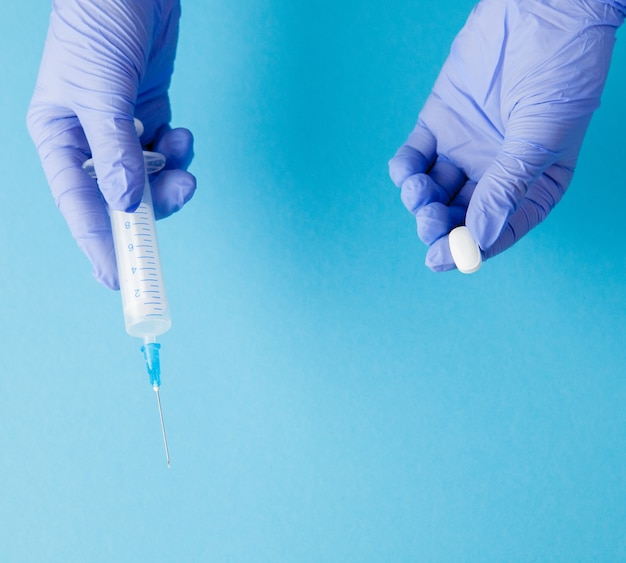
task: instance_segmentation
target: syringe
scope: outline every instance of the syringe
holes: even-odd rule
[[[152,387],[156,394],[162,433],[168,467],[171,465],[159,393],[160,385],[160,360],[159,355],[160,345],[155,338],[168,331],[171,326],[171,321],[168,304],[164,288],[157,239],[153,204],[148,176],[160,170],[165,164],[165,156],[159,153],[143,151],[146,175],[142,200],[136,211],[129,213],[109,209],[114,243],[126,331],[129,335],[143,339],[142,351]],[[83,163],[83,167],[92,177],[97,178],[92,158]],[[135,127],[139,137],[143,132],[143,126],[139,120],[135,119]]]

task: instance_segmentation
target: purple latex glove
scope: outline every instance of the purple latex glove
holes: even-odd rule
[[[617,29],[623,22],[626,8],[618,2],[591,0],[483,0],[477,4],[452,46],[450,54],[409,138],[389,162],[390,177],[401,190],[401,198],[407,209],[416,216],[419,236],[429,247],[425,264],[437,272],[455,268],[449,249],[447,233],[464,222],[482,250],[483,258],[490,258],[508,248],[544,219],[561,198],[570,183],[584,136],[593,112],[598,107],[608,71]]]
[[[35,90],[28,113],[28,128],[38,150],[45,173],[57,205],[64,216],[77,243],[92,263],[94,277],[105,286],[115,289],[119,287],[110,223],[106,205],[115,210],[133,211],[140,203],[144,186],[143,147],[165,154],[166,168],[151,181],[156,217],[163,218],[180,209],[192,196],[196,185],[195,178],[185,170],[193,159],[193,137],[187,129],[170,129],[171,113],[168,92],[176,50],[180,5],[178,0],[54,0],[48,33]],[[82,163],[93,155],[98,179],[98,184],[82,170]],[[140,142],[134,129],[133,116],[142,120],[145,130]]]

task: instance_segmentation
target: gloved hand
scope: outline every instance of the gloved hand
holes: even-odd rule
[[[425,264],[437,272],[455,268],[449,249],[447,233],[464,222],[482,250],[483,258],[489,258],[508,248],[544,219],[561,198],[571,181],[583,138],[593,112],[598,107],[608,71],[617,28],[623,23],[626,9],[618,0],[482,0],[475,7],[466,24],[453,43],[450,54],[409,138],[389,162],[390,177],[401,190],[402,203],[416,216],[419,236],[429,247]]]
[[[76,241],[92,263],[94,277],[105,286],[115,289],[119,287],[110,223],[106,206],[116,210],[133,211],[140,203],[144,186],[144,170],[142,147],[163,153],[167,159],[165,168],[151,183],[156,218],[166,217],[181,208],[192,196],[196,185],[195,178],[185,170],[193,159],[193,139],[189,130],[169,128],[171,116],[168,92],[176,50],[180,12],[179,0],[54,0],[47,38],[35,90],[28,113],[28,129],[37,147],[46,176],[57,205],[64,216]],[[82,165],[92,155],[94,159],[98,183],[82,170]],[[140,142],[134,129],[133,116],[142,120],[145,130]]]

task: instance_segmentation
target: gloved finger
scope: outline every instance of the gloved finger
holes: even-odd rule
[[[437,202],[448,204],[456,195],[467,179],[463,171],[448,160],[440,157],[435,163],[428,174],[416,174],[406,179],[401,187],[401,199],[405,206],[411,213],[415,214],[419,208],[430,203]]]
[[[438,202],[434,202],[419,209],[416,215],[418,237],[427,245],[431,245],[440,238],[446,235],[454,228],[462,224],[464,220],[466,208],[457,206],[447,206]]]
[[[425,263],[427,267],[436,272],[448,271],[456,268],[456,265],[452,257],[449,246],[449,232],[453,229],[465,223],[467,208],[476,187],[476,182],[468,180],[463,187],[452,201],[449,207],[446,215],[441,217],[438,224],[433,222],[430,227],[431,231],[432,242],[426,256]],[[434,231],[438,228],[438,232]]]
[[[509,218],[503,230],[493,245],[484,252],[485,259],[495,256],[510,247],[546,218],[549,213],[560,200],[563,195],[572,176],[571,170],[557,166],[553,166],[532,185],[514,213]]]
[[[489,249],[496,241],[505,227],[510,216],[515,212],[528,190],[547,168],[555,162],[557,156],[541,145],[519,140],[505,139],[501,149],[495,160],[479,180],[468,207],[466,223],[473,237],[483,250]]]
[[[196,188],[196,180],[194,176],[185,170],[179,169],[173,170],[165,170],[159,174],[151,183],[151,187],[155,217],[157,219],[165,218],[181,209],[192,197]]]
[[[434,182],[443,190],[441,194],[441,202],[447,204],[451,202],[467,181],[467,177],[461,169],[445,157],[439,156],[428,174]]]
[[[408,211],[414,215],[421,208],[426,205],[441,200],[440,194],[443,190],[426,174],[416,174],[409,177],[402,183],[400,195],[401,200]]]
[[[36,109],[29,112],[28,120],[29,130],[36,144],[49,185],[56,204],[63,215],[77,244],[90,260],[94,277],[105,286],[114,289],[118,288],[117,272],[109,217],[96,181],[82,169],[83,162],[88,158],[90,149],[79,121],[75,116],[60,111],[56,114]]]
[[[171,170],[176,169],[187,170],[194,156],[193,143],[194,142],[192,133],[188,129],[182,128],[171,129],[168,127],[159,129],[153,150],[163,154],[166,158],[165,170]]]
[[[140,203],[143,192],[145,175],[142,148],[136,133],[132,115],[122,116],[102,111],[90,110],[81,112],[78,116],[91,149],[100,190],[109,206],[115,210],[130,212],[134,211]]]
[[[395,185],[400,188],[406,179],[410,176],[417,174],[428,172],[435,160],[436,156],[436,140],[433,134],[419,121],[417,125],[404,144],[398,150],[392,159],[388,162],[390,176]]]
[[[446,235],[454,228],[464,223],[467,207],[476,186],[475,182],[468,180],[458,192],[449,205],[444,205],[440,203],[434,203],[419,210],[416,216],[418,227],[418,235],[425,244],[431,245],[433,242]]]
[[[100,283],[111,289],[119,289],[119,284],[110,221],[106,208],[95,180],[91,178],[81,169],[72,166],[66,168],[59,174],[59,180],[72,188],[65,189],[56,200],[57,205],[64,217],[77,244],[91,262],[93,276]]]
[[[450,251],[448,236],[448,234],[433,243],[428,249],[425,260],[425,265],[435,272],[442,272],[456,269],[456,265]]]
[[[171,129],[167,124],[158,129],[153,149],[157,152],[162,153],[166,158],[166,163],[164,169],[151,183],[154,209],[156,219],[162,219],[181,209],[192,197],[196,188],[196,178],[186,171],[193,158],[193,137],[190,131],[184,128]]]
[[[436,272],[442,272],[457,268],[449,250],[448,234],[451,230],[464,223],[468,204],[476,187],[476,183],[469,179],[447,207],[440,204],[425,207],[417,213],[418,234],[423,241],[430,245],[425,262],[430,269]]]

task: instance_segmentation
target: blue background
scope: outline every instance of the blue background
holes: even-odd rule
[[[2,183],[0,213],[0,560],[9,562],[214,561],[220,562],[587,561],[626,561],[626,349],[623,233],[626,48],[621,29],[601,109],[593,119],[570,191],[546,223],[473,276],[431,273],[423,264],[425,251],[388,175],[386,163],[412,127],[454,38],[474,3],[470,0],[440,2],[389,0],[294,2],[290,0],[185,0],[172,98],[175,125],[189,126],[195,133],[198,192],[190,205],[158,227],[174,327],[163,339],[163,401],[173,466],[166,468],[155,401],[136,341],[124,333],[119,295],[99,286],[55,208],[24,122],[47,27],[49,2],[1,2],[0,15]]]

